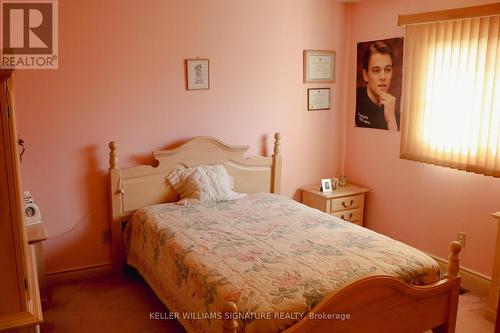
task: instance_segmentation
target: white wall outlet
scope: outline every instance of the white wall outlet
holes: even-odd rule
[[[461,247],[465,247],[466,241],[466,233],[464,232],[458,232],[457,235],[457,241],[463,246]]]

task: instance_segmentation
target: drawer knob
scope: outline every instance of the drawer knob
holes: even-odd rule
[[[344,201],[342,201],[342,205],[344,208],[348,208],[352,206],[354,202],[355,201],[351,199],[349,203],[347,203]]]
[[[342,219],[347,221],[351,221],[353,214],[351,213],[349,213],[348,219],[345,215],[341,215],[341,217]]]

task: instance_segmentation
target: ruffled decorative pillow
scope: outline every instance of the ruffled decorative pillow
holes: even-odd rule
[[[188,199],[194,199],[203,202],[227,201],[242,198],[245,194],[238,193],[233,191],[233,179],[222,165],[201,165],[196,167],[183,169],[177,169],[171,172],[166,178],[179,195],[182,202]]]

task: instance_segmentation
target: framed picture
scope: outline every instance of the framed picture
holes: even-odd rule
[[[339,182],[339,179],[337,178],[333,178],[331,179],[332,185],[332,190],[337,190]]]
[[[303,58],[304,66],[303,70],[304,72],[303,77],[304,83],[335,83],[335,65],[336,55],[335,51],[317,50],[303,50]]]
[[[185,63],[186,71],[186,90],[203,90],[209,89],[209,59],[186,59]]]
[[[330,110],[330,88],[309,88],[308,91],[308,111],[325,110]]]
[[[347,186],[347,177],[345,175],[341,175],[339,178],[338,186],[340,187],[344,187]]]
[[[331,179],[327,178],[329,179],[321,179],[321,191],[324,192],[332,192],[332,184]]]
[[[400,109],[402,89],[402,70],[403,58],[404,41],[403,37],[357,43],[357,59],[356,94],[355,127],[378,129],[393,131],[398,131],[400,126]]]

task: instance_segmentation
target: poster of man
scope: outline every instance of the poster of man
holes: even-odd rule
[[[403,38],[393,38],[389,39],[358,43],[357,48],[357,79],[355,123],[357,127],[364,127],[389,130],[398,132],[400,124],[400,102],[402,87]]]

